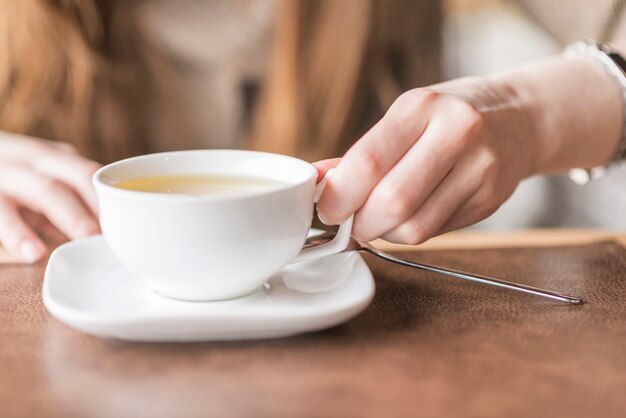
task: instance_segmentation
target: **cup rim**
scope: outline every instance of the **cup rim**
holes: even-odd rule
[[[283,154],[249,150],[227,149],[197,149],[191,150],[172,151],[153,153],[122,159],[106,165],[98,169],[92,176],[92,183],[97,191],[99,189],[123,197],[130,197],[154,200],[173,201],[230,201],[254,198],[285,192],[300,187],[312,179],[317,180],[318,172],[314,165],[303,160]],[[282,186],[259,192],[228,195],[193,195],[138,191],[118,188],[103,181],[102,177],[113,168],[139,161],[148,159],[199,153],[209,153],[213,154],[224,153],[234,153],[270,157],[290,160],[309,170],[309,174],[300,181],[293,183],[289,182]]]

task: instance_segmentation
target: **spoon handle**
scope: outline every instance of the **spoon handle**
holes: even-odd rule
[[[422,264],[409,261],[398,258],[369,246],[362,245],[357,249],[366,251],[376,256],[400,265],[406,266],[422,270],[441,274],[461,279],[509,289],[539,296],[571,304],[583,304],[584,300],[580,298],[567,295],[560,293],[498,279],[485,276],[467,273],[452,269],[446,269],[426,264]]]

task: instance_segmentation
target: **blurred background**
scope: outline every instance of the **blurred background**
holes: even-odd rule
[[[85,156],[104,163],[132,155],[165,150],[200,148],[250,148],[290,154],[311,161],[340,155],[382,116],[396,97],[408,89],[458,77],[483,75],[558,53],[568,42],[589,38],[602,39],[617,13],[618,0],[599,0],[592,5],[585,0],[421,0],[139,0],[131,2],[119,0],[5,0],[0,17],[0,131],[71,143]],[[622,193],[626,170],[623,166],[617,174],[580,188],[561,175],[525,180],[511,199],[495,214],[476,228],[509,229],[536,226],[598,227],[626,229],[626,219],[617,209],[626,207],[626,196]]]

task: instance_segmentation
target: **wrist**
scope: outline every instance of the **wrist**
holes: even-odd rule
[[[607,162],[613,154],[621,134],[622,116],[622,102],[619,90],[612,79],[598,64],[586,59],[557,57],[508,72],[491,76],[498,82],[506,85],[513,91],[518,106],[531,128],[528,132],[532,135],[534,174],[540,174],[560,172],[576,167],[593,167]]]

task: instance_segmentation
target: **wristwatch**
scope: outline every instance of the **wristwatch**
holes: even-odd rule
[[[606,44],[599,44],[593,40],[589,40],[584,42],[575,42],[567,46],[563,52],[563,56],[568,57],[587,57],[600,64],[616,83],[620,89],[622,101],[622,110],[623,116],[621,137],[618,145],[610,161],[606,164],[589,169],[580,168],[576,168],[569,171],[569,176],[571,180],[577,184],[584,185],[603,176],[611,167],[620,163],[626,158],[626,61],[620,54],[613,50]]]

